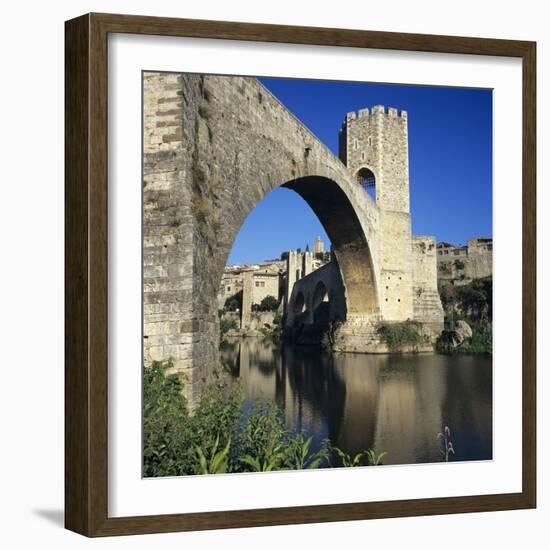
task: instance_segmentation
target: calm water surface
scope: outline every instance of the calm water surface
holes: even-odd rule
[[[351,454],[372,447],[378,452],[387,451],[384,464],[405,464],[442,461],[437,434],[447,425],[451,431],[451,439],[456,453],[451,460],[486,460],[492,458],[492,359],[485,356],[333,354],[310,348],[285,345],[281,347],[254,338],[232,341],[222,352],[222,361],[231,371],[234,377],[242,380],[246,401],[250,405],[258,398],[273,399],[284,413],[286,425],[313,435],[316,449],[326,437],[335,445]]]

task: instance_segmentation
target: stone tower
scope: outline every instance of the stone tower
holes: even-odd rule
[[[348,113],[340,131],[339,156],[359,182],[374,178],[377,206],[381,209],[409,213],[408,137],[407,114],[404,110],[399,114],[396,108],[389,108],[386,114],[384,106],[376,106],[371,109],[360,109],[357,115],[355,112]]]
[[[318,254],[326,252],[325,251],[324,247],[324,243],[322,240],[320,236],[318,236],[314,244],[314,254]]]
[[[371,109],[361,109],[358,113],[352,112],[347,114],[339,134],[339,156],[358,183],[374,196],[379,215],[379,243],[368,243],[377,249],[372,251],[379,261],[380,271],[379,284],[380,308],[382,317],[388,320],[404,320],[413,318],[413,305],[412,288],[413,270],[411,254],[411,226],[409,192],[408,147],[408,136],[407,113],[393,108],[386,110],[384,106],[376,106]]]

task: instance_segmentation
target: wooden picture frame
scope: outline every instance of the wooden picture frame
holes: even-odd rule
[[[349,30],[102,14],[88,14],[66,22],[65,33],[66,122],[65,147],[65,227],[66,303],[65,331],[65,527],[87,536],[101,536],[352,520],[532,508],[536,506],[536,117],[536,46],[535,42]],[[107,344],[108,305],[107,124],[107,38],[109,33],[122,33],[300,44],[513,57],[521,59],[523,73],[522,204],[523,226],[523,324],[522,404],[523,410],[522,491],[517,493],[245,510],[130,517],[108,517],[108,421],[107,398],[108,363]]]

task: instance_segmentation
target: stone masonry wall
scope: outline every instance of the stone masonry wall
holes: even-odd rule
[[[414,273],[413,282],[413,319],[426,325],[432,337],[437,336],[443,328],[443,322],[444,314],[437,286],[437,255],[435,237],[414,236],[412,243]]]
[[[437,255],[438,273],[438,281],[440,285],[447,284],[453,284],[457,286],[468,284],[471,280],[492,276],[492,239],[489,244],[487,238],[475,238],[469,240],[466,247],[445,247],[445,254]]]
[[[408,120],[406,111],[399,112],[394,108],[389,108],[387,113],[384,106],[376,106],[371,109],[362,109],[357,112],[348,113],[340,132],[340,156],[345,162],[352,174],[356,175],[363,168],[368,168],[374,174],[376,182],[376,204],[379,210],[379,225],[377,249],[380,271],[378,292],[381,317],[387,320],[400,321],[412,318],[413,313],[411,242],[411,224],[409,206],[408,143]]]
[[[347,114],[345,122],[340,131],[342,136],[340,144],[345,147],[340,156],[354,176],[363,167],[370,169],[374,173],[376,180],[376,203],[381,208],[392,211],[409,212],[408,138],[408,118],[406,110],[400,113],[394,108],[389,108],[386,113],[384,106],[377,105],[371,109],[361,109],[358,113],[352,112]]]
[[[143,314],[144,361],[146,366],[154,360],[174,359],[175,371],[185,373],[193,369],[193,349],[196,328],[193,309],[193,278],[189,276],[194,270],[193,248],[194,238],[191,204],[191,189],[183,185],[190,166],[189,152],[182,144],[182,139],[193,139],[188,126],[183,124],[184,119],[183,98],[187,85],[182,75],[146,73],[143,78],[144,115],[143,188]],[[192,381],[193,376],[184,376],[187,382]]]
[[[314,308],[318,305],[314,303],[315,292],[320,282],[328,292],[329,310],[329,317],[331,321],[345,319],[347,312],[341,275],[337,262],[332,261],[317,269],[301,279],[296,281],[291,292],[289,303],[293,306],[295,302],[296,297],[300,292],[304,297],[304,311],[307,316],[307,322],[312,323],[313,319]],[[285,326],[291,328],[297,313],[290,307],[286,315],[285,322]]]

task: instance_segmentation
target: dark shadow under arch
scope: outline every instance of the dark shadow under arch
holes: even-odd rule
[[[331,241],[341,272],[346,294],[346,304],[348,314],[366,315],[373,315],[379,312],[372,257],[367,238],[354,208],[346,194],[337,183],[327,177],[309,176],[285,183],[283,187],[291,189],[300,195],[308,204],[319,219]]]
[[[313,294],[311,304],[312,310],[315,311],[318,306],[324,301],[326,296],[328,299],[328,291],[325,285],[321,280],[316,285]]]
[[[303,293],[299,292],[296,297],[294,301],[294,313],[297,315],[302,313],[305,309],[305,298]]]

